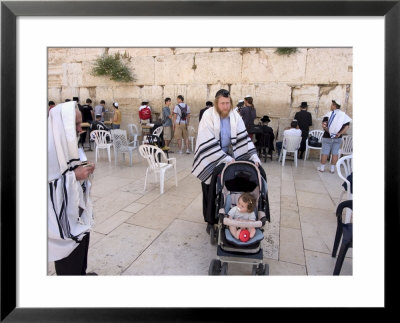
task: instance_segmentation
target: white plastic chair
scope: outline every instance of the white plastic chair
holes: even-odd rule
[[[161,134],[163,130],[163,126],[161,126],[157,128],[153,131],[152,135],[157,136],[155,137],[160,137]],[[148,143],[148,141],[146,135],[143,139],[142,143],[143,145]]]
[[[164,184],[165,172],[167,169],[174,168],[175,182],[176,186],[178,186],[176,171],[176,158],[167,158],[163,150],[153,145],[140,145],[139,148],[140,155],[147,160],[148,164],[146,171],[144,187],[144,192],[146,189],[148,171],[153,171],[156,180],[157,182],[157,173],[159,173],[160,179],[160,193],[163,194],[164,192]]]
[[[117,165],[118,157],[118,153],[122,153],[123,154],[123,158],[125,161],[125,153],[129,153],[130,159],[130,166],[132,166],[133,150],[137,149],[139,147],[135,146],[130,146],[128,142],[126,130],[118,129],[111,130],[114,150],[115,164],[116,165]]]
[[[138,137],[140,133],[137,125],[132,123],[131,123],[127,125],[128,127],[128,132],[129,136],[132,141],[128,144],[134,144],[132,145],[137,146],[139,145],[138,141]]]
[[[338,152],[338,158],[339,158],[343,155],[350,155],[353,153],[352,136],[350,135],[343,135],[342,137],[342,141],[341,146]],[[332,153],[330,157],[330,163],[332,159]]]
[[[350,135],[343,135],[342,138],[342,143],[341,147],[339,151],[339,158],[343,155],[350,155],[353,153],[352,136]]]
[[[189,126],[188,129],[188,138],[191,143],[191,148],[193,153],[194,151],[194,140],[196,136],[196,132],[194,127],[193,126]]]
[[[111,139],[111,135],[110,132],[103,130],[95,130],[91,132],[90,137],[91,140],[94,140],[96,149],[95,152],[95,161],[97,164],[97,159],[99,155],[99,149],[107,149],[109,163],[110,161],[111,163],[110,148],[113,144],[107,142],[107,137]]]
[[[301,136],[284,136],[282,144],[282,148],[280,154],[278,162],[282,159],[282,166],[284,166],[287,152],[292,152],[294,153],[294,157],[295,167],[297,167],[297,158],[298,150],[300,147],[301,142],[302,138]]]
[[[353,199],[352,198],[352,194],[350,188],[350,184],[347,178],[352,172],[352,161],[353,155],[349,155],[340,158],[337,163],[336,166],[338,176],[345,182],[347,186],[347,190],[342,191],[337,204],[338,205],[341,201],[344,193],[347,191],[347,200]]]
[[[346,183],[347,189],[343,189],[340,196],[337,204],[336,207],[339,205],[345,192],[347,192],[347,200],[351,200],[352,199],[352,195],[350,186],[350,182],[346,179],[352,172],[352,161],[353,155],[349,155],[347,156],[341,157],[337,162],[336,167],[338,176],[341,179]],[[348,209],[346,209],[346,214],[345,223],[349,223],[351,216],[351,211]],[[343,168],[343,173],[342,171]]]
[[[310,135],[315,137],[318,138],[318,142],[321,142],[324,131],[320,130],[311,130],[309,133],[309,137]],[[309,154],[309,150],[311,149],[315,149],[320,151],[320,160],[321,158],[321,151],[322,147],[317,147],[309,146],[308,142],[308,138],[307,137],[306,144],[306,150],[304,160],[305,160],[308,158]]]

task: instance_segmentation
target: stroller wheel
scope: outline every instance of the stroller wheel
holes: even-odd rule
[[[221,273],[219,274],[223,275],[227,275],[228,267],[228,263],[223,263],[221,269]]]
[[[213,259],[210,264],[209,269],[208,275],[219,275],[221,271],[221,261],[216,259]]]
[[[210,231],[210,241],[211,245],[216,245],[217,243],[216,233],[217,233],[214,227],[215,226],[211,226]]]
[[[262,265],[264,264],[259,264],[258,267],[255,265],[253,265],[252,274],[253,275],[269,275],[269,266],[268,264]]]

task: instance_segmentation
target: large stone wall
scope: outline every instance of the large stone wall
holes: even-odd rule
[[[163,99],[168,96],[172,98],[174,103],[177,95],[182,94],[191,108],[193,125],[197,126],[198,114],[208,100],[212,101],[217,90],[224,87],[230,90],[234,103],[248,94],[253,96],[258,117],[268,114],[272,120],[271,126],[280,133],[283,128],[289,124],[302,101],[307,101],[310,106],[308,110],[313,114],[313,128],[320,129],[320,119],[329,110],[331,99],[336,98],[343,102],[342,109],[352,117],[352,77],[353,61],[351,48],[298,48],[297,53],[287,56],[276,55],[275,48],[256,48],[250,49],[235,48],[48,48],[48,99],[58,103],[78,95],[83,103],[86,98],[91,98],[95,106],[103,98],[106,102],[106,107],[111,107],[112,101],[119,101],[122,117],[122,129],[129,123],[138,121],[138,109],[142,99],[147,98],[154,111],[160,112],[163,105]],[[129,64],[136,78],[136,82],[124,83],[113,82],[106,77],[91,76],[92,65],[95,59],[107,51],[111,54],[117,52],[127,52],[132,58]]]

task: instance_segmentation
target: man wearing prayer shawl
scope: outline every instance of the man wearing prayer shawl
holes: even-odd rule
[[[332,154],[331,165],[330,173],[334,173],[335,166],[338,159],[338,154],[339,150],[342,140],[342,135],[346,133],[352,119],[348,115],[342,111],[340,109],[341,104],[339,100],[335,99],[336,100],[332,100],[331,111],[327,113],[324,117],[322,121],[322,126],[324,133],[322,139],[321,164],[317,169],[321,172],[325,172],[325,165],[327,161],[329,154]]]
[[[222,89],[217,92],[215,97],[214,106],[209,108],[205,111],[199,124],[198,133],[192,170],[192,174],[201,180],[203,196],[203,215],[206,222],[208,217],[207,207],[214,202],[213,192],[213,188],[211,184],[211,179],[214,169],[224,164],[232,162],[236,160],[250,160],[259,165],[260,161],[253,143],[249,137],[243,120],[237,111],[233,110],[233,105],[229,91]],[[209,231],[209,225],[206,230]]]
[[[86,275],[87,257],[89,242],[89,232],[93,223],[92,204],[90,198],[90,192],[91,184],[88,178],[94,171],[94,164],[88,163],[82,166],[78,152],[78,142],[77,135],[82,130],[81,126],[82,118],[75,101],[59,104],[49,111],[48,124],[48,252],[48,261],[54,261],[57,275]]]

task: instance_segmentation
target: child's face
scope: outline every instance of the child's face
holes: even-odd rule
[[[242,202],[244,201],[240,198],[238,201],[237,206],[239,210],[241,213],[245,213],[248,212],[248,203]]]

